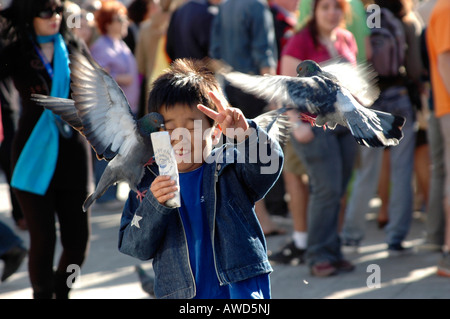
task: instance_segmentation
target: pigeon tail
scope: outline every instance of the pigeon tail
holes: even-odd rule
[[[82,208],[85,213],[88,209],[93,203],[96,199],[93,195],[95,194],[93,193],[88,196],[83,204]]]
[[[384,136],[388,139],[395,139],[399,141],[404,136],[401,129],[405,123],[405,118],[397,115],[393,115],[388,113],[375,110],[371,110],[376,113],[381,122],[381,125],[383,129]]]
[[[398,145],[403,136],[402,130],[401,129],[405,122],[404,118],[399,116],[395,116],[391,114],[373,110],[369,110],[377,115],[375,118],[368,118],[364,126],[359,125],[355,122],[347,122],[348,125],[357,143],[369,147],[382,147]]]

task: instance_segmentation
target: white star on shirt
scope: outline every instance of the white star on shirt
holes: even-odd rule
[[[142,217],[135,214],[131,223],[131,226],[136,226],[134,227],[140,228],[139,222],[142,218]]]

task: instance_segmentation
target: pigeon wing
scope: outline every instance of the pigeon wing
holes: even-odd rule
[[[269,102],[274,102],[281,105],[295,106],[299,112],[315,114],[322,112],[321,106],[325,105],[331,101],[327,101],[333,97],[328,95],[331,92],[322,79],[316,76],[310,77],[303,77],[275,76],[267,75],[261,76],[249,75],[239,72],[234,71],[227,73],[223,73],[224,77],[228,81],[234,86],[246,92],[267,100]]]
[[[138,132],[136,121],[132,113],[128,102],[123,92],[112,77],[103,69],[90,57],[79,53],[71,54],[70,59],[72,99],[75,101],[75,106],[79,118],[83,126],[83,133],[88,141],[96,152],[99,159],[105,158],[106,160],[110,160],[115,157],[118,153],[125,157],[133,149],[143,142],[141,137]]]
[[[347,90],[343,89],[337,92],[337,107],[339,112],[343,117],[347,125],[358,144],[364,145],[370,147],[375,147],[394,146],[398,144],[402,136],[400,129],[396,127],[398,122],[395,116],[388,113],[377,113],[359,104]],[[394,136],[390,133],[396,130],[400,132]],[[404,125],[402,121],[400,125]]]
[[[74,101],[70,99],[61,98],[38,94],[31,94],[31,100],[35,101],[39,105],[44,107],[50,110],[54,113],[58,115],[66,122],[83,135],[83,126],[81,120],[78,116]]]
[[[379,89],[377,85],[377,74],[371,65],[367,63],[361,63],[356,66],[346,62],[337,63],[334,60],[322,65],[323,71],[332,75],[338,80],[340,85],[345,88],[364,106],[371,106],[379,96]]]
[[[282,114],[283,109],[277,109],[262,114],[258,116],[254,119],[258,126],[262,127],[268,134],[272,139],[277,140],[281,144],[285,144],[289,137],[290,132],[291,134],[293,124],[289,120],[288,116]]]

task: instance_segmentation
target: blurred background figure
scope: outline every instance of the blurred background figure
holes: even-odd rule
[[[381,185],[379,193],[384,205],[380,210],[385,213],[377,218],[380,225],[387,224],[385,229],[389,255],[397,255],[409,252],[402,244],[408,233],[413,213],[413,188],[414,154],[416,144],[415,111],[409,92],[414,91],[419,92],[420,77],[423,71],[420,55],[419,41],[421,30],[419,26],[407,16],[407,9],[403,4],[402,0],[394,1],[386,1],[378,0],[374,2],[381,7],[380,18],[382,28],[391,35],[392,41],[380,41],[379,28],[373,28],[371,36],[373,54],[370,61],[378,75],[378,84],[381,94],[371,108],[406,117],[406,123],[403,128],[404,136],[400,144],[387,150],[363,148],[359,148],[360,159],[353,186],[353,190],[346,213],[342,234],[344,245],[355,250],[359,245],[365,233],[365,215],[368,210],[369,202],[376,193],[379,180]]]
[[[293,230],[292,237],[278,251],[270,252],[269,259],[274,262],[285,264],[298,264],[304,262],[304,255],[307,245],[307,218],[308,188],[306,171],[299,157],[293,148],[291,140],[289,140],[283,148],[285,156],[282,178],[274,185],[274,189],[282,183],[281,185],[285,187],[280,187],[279,194],[283,195],[287,193],[288,197],[287,201],[288,207],[293,224]],[[299,0],[274,0],[269,3],[274,20],[274,24],[278,53],[278,57],[277,74],[280,74],[280,66],[281,54],[284,47],[289,40],[295,33],[295,28],[297,24]],[[287,203],[280,197],[275,197],[279,206],[283,211],[282,205]],[[272,189],[265,200],[270,212],[271,210],[270,195],[273,191]],[[292,122],[298,122],[295,114]],[[293,132],[291,139],[295,138]],[[296,131],[297,127],[293,130]]]
[[[137,62],[139,74],[142,80],[142,85],[141,87],[144,92],[141,96],[141,100],[138,115],[142,116],[147,113],[147,106],[148,94],[153,80],[165,69],[169,66],[170,60],[167,55],[165,49],[165,45],[167,30],[172,13],[186,1],[184,0],[149,0],[149,18],[141,23],[138,40],[136,45],[135,54]]]
[[[127,15],[127,9],[121,2],[112,0],[102,1],[102,7],[95,12],[95,20],[101,35],[90,47],[91,53],[94,58],[116,81],[123,91],[129,102],[132,112],[136,114],[138,110],[139,86],[139,82],[136,61],[132,52],[123,40],[128,33],[128,29],[129,21]]]
[[[5,174],[6,179],[8,183],[10,200],[12,204],[12,217],[15,223],[20,230],[26,230],[27,228],[25,218],[15,195],[10,185],[12,175],[11,164],[11,151],[13,138],[17,129],[21,106],[20,105],[19,95],[11,78],[9,77],[0,80],[0,102],[2,119],[0,123],[3,127],[3,141],[0,146],[0,167]],[[0,53],[3,49],[5,42],[0,37]],[[0,20],[0,31],[4,28],[5,21]]]
[[[294,149],[306,169],[309,179],[309,193],[307,217],[307,241],[306,260],[312,275],[322,277],[333,275],[340,272],[351,271],[355,268],[351,263],[343,258],[338,230],[339,214],[348,183],[350,179],[356,154],[356,144],[348,129],[340,126],[333,130],[324,130],[299,121],[294,130],[294,136],[291,140]],[[317,0],[312,3],[311,14],[305,25],[293,36],[289,40],[283,50],[281,60],[281,75],[296,76],[296,68],[301,61],[309,59],[319,63],[338,57],[356,66],[357,45],[353,35],[347,30],[341,27],[344,22],[345,13],[349,10],[346,0]],[[290,116],[298,121],[298,113]]]
[[[444,158],[444,146],[440,123],[435,114],[434,106],[430,73],[430,64],[426,36],[431,14],[437,0],[430,0],[420,2],[417,7],[417,12],[425,25],[421,35],[421,52],[422,62],[427,72],[423,78],[424,86],[422,103],[427,110],[427,139],[429,147],[430,167],[429,195],[428,199],[426,215],[426,230],[424,243],[418,247],[418,250],[433,251],[441,251],[444,242],[445,224],[444,202],[443,204],[445,175]]]
[[[218,13],[213,22],[211,34],[210,51],[209,56],[214,59],[222,60],[237,71],[249,74],[276,74],[277,60],[277,46],[273,18],[266,0],[227,0],[220,5]],[[267,106],[266,101],[246,93],[235,87],[225,83],[224,91],[231,105],[241,109],[247,118],[254,118],[261,114]],[[270,217],[264,199],[256,202],[256,212],[265,234],[277,234],[281,232]]]
[[[450,11],[450,2],[445,0],[438,0],[435,5],[430,18],[426,36],[427,45],[430,63],[431,77],[431,82],[433,89],[433,96],[435,115],[439,122],[443,139],[443,155],[445,171],[444,192],[443,202],[445,214],[445,229],[444,244],[442,248],[443,252],[442,256],[438,264],[438,274],[442,276],[450,277],[450,25],[449,21]]]
[[[150,0],[134,0],[128,5],[127,9],[127,13],[129,20],[128,32],[124,39],[125,42],[133,53],[135,52],[136,43],[137,43],[139,36],[140,27],[143,21],[148,20],[150,16],[151,6]]]
[[[0,259],[4,262],[2,275],[0,281],[3,282],[13,274],[15,273],[22,263],[27,253],[27,249],[23,247],[23,242],[7,225],[0,221]],[[0,142],[1,140],[1,131],[0,133]]]
[[[10,76],[21,98],[21,110],[17,129],[12,142],[11,155],[14,191],[26,220],[30,237],[28,268],[34,298],[54,298],[65,299],[69,297],[70,288],[67,284],[67,266],[73,264],[82,267],[88,250],[90,212],[84,213],[81,207],[88,194],[91,183],[91,165],[90,148],[84,137],[71,129],[65,130],[63,125],[50,113],[46,112],[29,99],[32,93],[36,93],[66,98],[69,96],[70,82],[67,51],[87,49],[68,31],[62,2],[58,0],[15,0],[9,9],[0,12],[5,19],[1,29],[3,40],[9,42],[0,53],[0,80]],[[63,251],[54,270],[55,245],[57,237],[56,218],[59,224],[58,229]],[[29,175],[25,175],[26,167],[41,167],[54,162],[53,168],[49,164],[48,169],[34,170]],[[35,148],[45,137],[46,147]]]
[[[94,41],[96,34],[95,25],[94,14],[84,9],[80,9],[79,16],[79,26],[72,28],[71,30],[74,34],[85,42],[88,47],[90,47]]]
[[[176,10],[174,12],[171,17],[167,32],[166,51],[169,57],[172,61],[178,58],[190,58],[201,59],[208,56],[209,52],[212,22],[218,11],[218,6],[223,0],[190,0],[185,3]]]

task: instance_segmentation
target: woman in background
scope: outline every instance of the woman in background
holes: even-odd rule
[[[22,107],[17,131],[12,144],[13,187],[27,222],[30,236],[30,243],[28,267],[34,298],[68,298],[70,288],[66,281],[73,272],[68,272],[68,265],[82,266],[88,250],[89,226],[89,213],[82,212],[82,205],[88,194],[91,174],[90,168],[91,156],[88,144],[81,135],[57,121],[57,118],[30,99],[32,93],[68,98],[70,82],[67,51],[82,49],[81,45],[67,30],[66,21],[63,17],[63,3],[59,0],[15,0],[8,9],[0,13],[4,18],[3,37],[11,42],[0,54],[0,78],[11,76],[21,97]],[[53,266],[57,234],[55,214],[58,218],[62,252],[55,272]],[[45,136],[49,136],[48,140],[54,148],[46,153],[39,149],[32,149],[36,142]],[[26,168],[33,166],[37,168],[25,176]],[[42,168],[49,163],[54,163],[53,167]]]
[[[338,126],[333,130],[324,130],[320,127],[312,127],[307,123],[299,121],[296,126],[294,133],[295,138],[290,140],[306,169],[309,179],[310,190],[307,215],[308,231],[306,257],[312,275],[323,277],[329,276],[341,271],[350,271],[355,268],[351,263],[343,259],[338,231],[338,220],[341,202],[351,175],[356,152],[356,144],[349,130],[343,127]],[[353,35],[348,31],[340,27],[344,19],[344,15],[348,5],[345,0],[315,0],[313,4],[312,16],[304,28],[290,38],[283,50],[280,65],[282,75],[296,76],[296,69],[299,63],[304,60],[313,60],[319,63],[339,56],[348,62],[356,64],[357,45]]]

